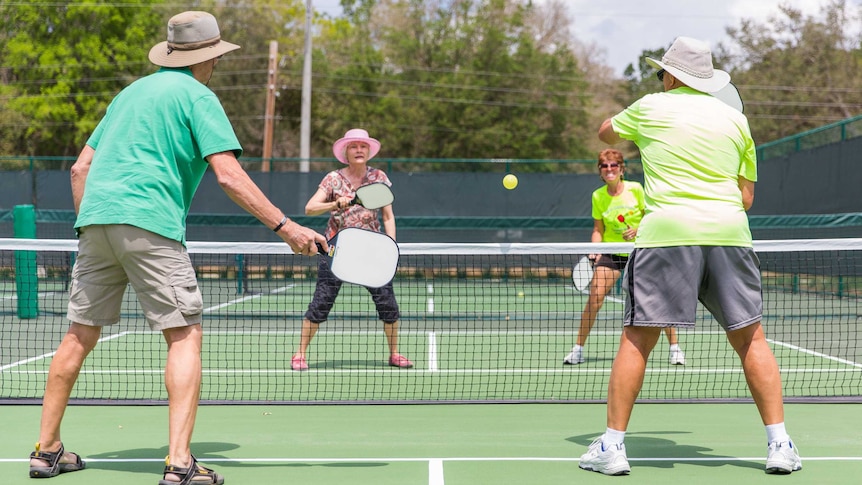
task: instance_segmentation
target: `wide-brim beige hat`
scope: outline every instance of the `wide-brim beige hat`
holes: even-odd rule
[[[730,81],[730,76],[727,72],[713,68],[712,55],[708,44],[702,41],[688,37],[682,37],[677,38],[663,56],[661,61],[647,57],[645,62],[658,69],[663,69],[688,86],[696,90],[707,93],[717,92],[726,86]]]
[[[240,48],[240,46],[221,40],[218,25],[214,16],[206,12],[196,11],[187,11],[174,16],[168,21],[167,41],[160,42],[151,48],[148,57],[153,64],[164,67],[187,67],[216,58],[227,53]]]
[[[345,133],[344,137],[336,141],[333,145],[333,154],[342,164],[348,164],[348,160],[346,156],[346,149],[348,144],[352,142],[363,142],[368,144],[370,148],[369,153],[368,160],[374,157],[379,151],[381,147],[381,143],[377,140],[369,136],[367,131],[363,129],[351,129]]]

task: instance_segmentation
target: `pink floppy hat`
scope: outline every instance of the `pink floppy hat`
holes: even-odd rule
[[[366,130],[360,129],[351,129],[345,133],[344,137],[336,141],[333,145],[333,155],[342,163],[347,164],[346,149],[347,145],[352,142],[363,142],[368,144],[370,148],[368,159],[370,159],[377,155],[381,147],[381,143],[377,140],[369,136]]]

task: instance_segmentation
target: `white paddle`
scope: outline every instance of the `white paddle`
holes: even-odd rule
[[[395,274],[400,254],[397,243],[386,234],[359,228],[345,228],[337,233],[329,243],[330,249],[329,253],[320,253],[322,257],[327,258],[334,275],[342,281],[367,287],[378,288],[383,286],[392,281]]]
[[[373,210],[381,208],[386,206],[392,204],[394,200],[394,196],[389,186],[383,183],[374,183],[362,186],[356,189],[354,198],[351,202],[351,205],[359,204],[368,209]]]
[[[582,293],[589,293],[589,289],[593,276],[593,262],[586,256],[580,258],[573,268],[572,273],[572,281],[575,288]]]
[[[728,83],[725,87],[718,91],[710,94],[732,107],[743,113],[744,105],[738,90],[733,83]]]

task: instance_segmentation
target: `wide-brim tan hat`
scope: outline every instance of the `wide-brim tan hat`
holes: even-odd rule
[[[661,61],[647,57],[645,62],[658,69],[663,69],[688,86],[696,90],[707,93],[717,92],[726,86],[730,81],[730,76],[727,72],[713,68],[712,55],[708,44],[702,41],[688,37],[682,37],[677,38],[663,56]]]
[[[352,142],[363,142],[368,144],[370,148],[367,161],[377,155],[381,147],[381,143],[377,139],[371,138],[366,130],[362,129],[351,129],[345,133],[344,137],[336,141],[333,145],[333,154],[342,164],[348,164],[348,160],[346,156],[346,149],[348,144]]]
[[[206,12],[196,11],[187,11],[174,16],[168,21],[167,41],[160,42],[151,48],[148,57],[153,64],[164,67],[187,67],[216,58],[227,53],[240,48],[240,46],[221,40],[218,25],[214,16]]]

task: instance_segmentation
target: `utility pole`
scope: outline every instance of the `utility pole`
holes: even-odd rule
[[[268,69],[267,91],[264,121],[263,157],[261,171],[270,173],[271,167],[273,137],[277,71],[277,61],[278,41],[271,41],[270,46]]]
[[[310,168],[310,127],[311,105],[311,84],[312,62],[312,41],[311,37],[313,6],[311,0],[306,0],[305,44],[304,51],[304,59],[302,85],[301,109],[300,172],[309,172]]]

